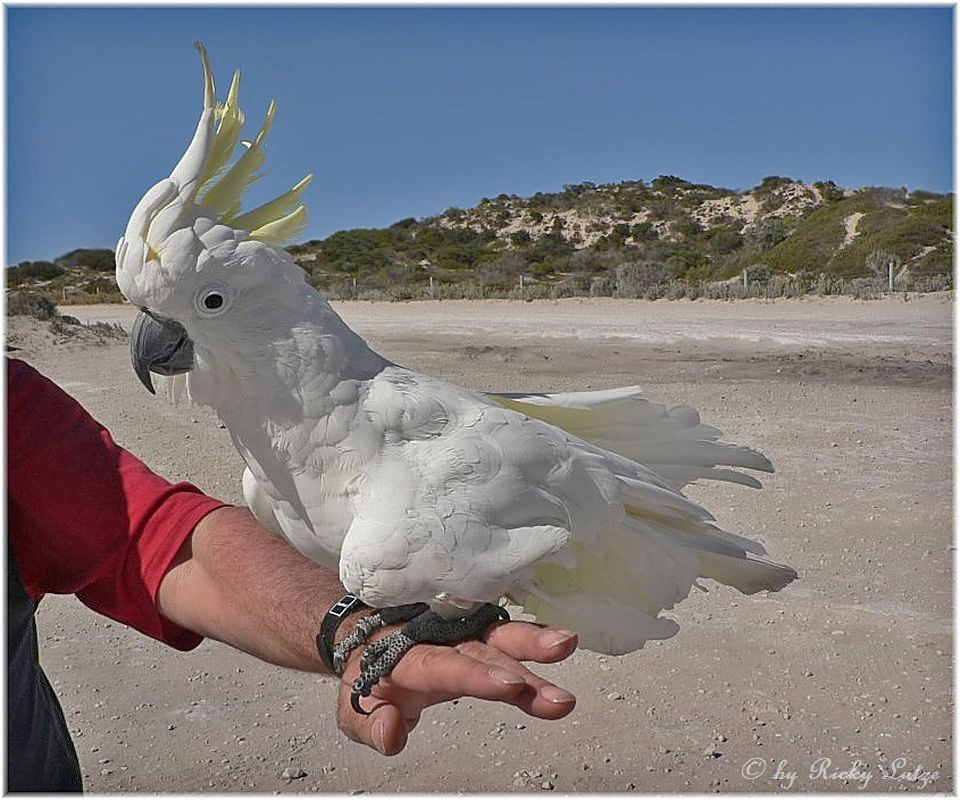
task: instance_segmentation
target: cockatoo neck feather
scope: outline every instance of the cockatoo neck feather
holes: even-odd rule
[[[239,311],[231,324],[222,328],[195,323],[192,330],[188,327],[196,351],[196,365],[188,380],[188,390],[193,401],[214,407],[221,415],[240,413],[245,406],[255,405],[259,413],[273,418],[276,423],[295,421],[303,413],[300,398],[306,386],[313,401],[327,393],[344,381],[369,379],[392,363],[375,352],[340,318],[323,295],[305,281],[303,272],[284,251],[253,241],[248,247],[238,246],[238,272],[253,269],[265,271],[258,288],[251,291],[257,307]]]

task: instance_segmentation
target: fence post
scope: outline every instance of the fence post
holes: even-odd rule
[[[434,299],[434,280],[432,275],[430,276],[429,277],[429,281],[430,293],[431,299]]]
[[[892,293],[894,290],[894,263],[892,259],[888,263],[888,291]]]
[[[748,290],[748,280],[747,271],[745,268],[742,273],[743,285],[745,292]]]

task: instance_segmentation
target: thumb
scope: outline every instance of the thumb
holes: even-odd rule
[[[341,730],[352,740],[365,744],[385,755],[391,756],[397,754],[405,747],[407,740],[407,730],[402,713],[397,707],[389,703],[381,701],[374,707],[369,715],[363,716],[356,713],[350,706],[349,695],[342,697],[338,709],[338,723]]]

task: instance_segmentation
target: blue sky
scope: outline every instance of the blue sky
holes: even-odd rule
[[[567,183],[652,179],[661,173],[732,188],[749,188],[771,173],[807,180],[831,179],[844,186],[884,185],[945,191],[953,189],[953,9],[941,8],[572,8],[147,8],[7,7],[7,263],[52,258],[76,247],[113,247],[141,194],[173,167],[194,132],[203,90],[195,38],[207,44],[221,96],[235,67],[242,69],[240,100],[254,132],[271,97],[278,101],[265,175],[251,194],[249,207],[284,190],[309,171],[317,176],[305,195],[311,215],[305,238],[320,238],[343,228],[386,226],[399,219],[475,205],[483,196],[558,190]]]

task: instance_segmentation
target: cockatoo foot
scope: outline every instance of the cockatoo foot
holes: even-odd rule
[[[447,619],[432,611],[426,610],[411,619],[404,627],[367,646],[361,658],[359,675],[352,685],[351,705],[358,714],[370,714],[360,706],[360,698],[369,696],[380,679],[389,675],[407,651],[416,644],[453,645],[482,636],[490,625],[500,620],[509,621],[510,615],[503,607],[492,604],[484,604],[468,615],[453,619]]]
[[[375,610],[373,614],[362,618],[358,621],[356,627],[333,648],[333,665],[335,673],[340,676],[352,651],[357,647],[367,642],[370,635],[382,627],[407,622],[428,610],[429,606],[424,603],[418,603]]]

